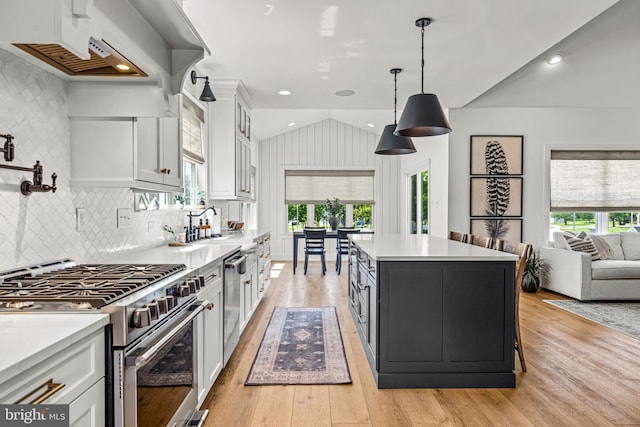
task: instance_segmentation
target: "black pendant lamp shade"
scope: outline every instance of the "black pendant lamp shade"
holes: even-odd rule
[[[439,101],[435,94],[424,94],[424,28],[431,23],[431,18],[421,18],[416,21],[415,25],[421,28],[422,44],[421,48],[422,54],[422,61],[421,65],[422,71],[421,79],[422,83],[422,89],[420,94],[410,96],[406,104],[395,131],[396,135],[411,137],[419,137],[440,135],[448,133],[452,131]]]
[[[397,74],[403,70],[402,69],[396,68],[389,70],[394,76],[394,123],[385,126],[380,140],[376,148],[375,153],[385,155],[397,155],[414,153],[417,151],[412,141],[409,137],[395,135],[396,125],[397,85]]]
[[[197,76],[195,70],[191,72],[191,80],[192,84],[195,84],[197,79],[205,79],[204,87],[199,99],[204,102],[212,102],[217,101],[210,87],[208,76],[201,77]]]

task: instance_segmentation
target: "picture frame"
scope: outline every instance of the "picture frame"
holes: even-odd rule
[[[499,239],[511,241],[522,242],[522,218],[514,218],[494,217],[492,218],[472,218],[470,221],[470,233],[481,236],[491,237],[495,239]],[[494,230],[498,228],[497,233],[489,230]]]
[[[501,176],[490,176],[486,177],[470,177],[470,217],[522,217],[523,205],[523,177]]]
[[[523,135],[472,135],[470,141],[470,175],[523,175]]]

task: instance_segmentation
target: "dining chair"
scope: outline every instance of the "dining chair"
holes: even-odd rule
[[[515,311],[514,315],[515,319],[514,336],[514,346],[518,354],[523,373],[527,371],[526,367],[523,344],[522,345],[519,317],[519,303],[521,287],[526,261],[530,255],[532,250],[532,245],[518,242],[509,241],[498,239],[496,242],[496,249],[500,251],[517,255],[518,259],[516,263],[515,294]]]
[[[458,242],[466,243],[467,241],[468,235],[463,233],[453,231],[449,231],[449,240],[460,241]]]
[[[304,228],[305,244],[304,274],[307,275],[308,261],[310,255],[320,255],[322,264],[322,270],[323,276],[326,272],[325,251],[324,243],[326,236],[326,229],[322,228],[323,229]]]
[[[342,259],[342,255],[347,255],[349,252],[349,234],[355,234],[360,233],[361,229],[356,229],[353,227],[343,227],[337,229],[336,258],[336,270],[339,276],[341,272]]]
[[[468,243],[472,245],[488,248],[493,248],[493,239],[489,237],[482,236],[471,234],[468,237]]]

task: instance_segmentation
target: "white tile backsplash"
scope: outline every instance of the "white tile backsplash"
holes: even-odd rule
[[[29,196],[20,195],[19,184],[24,179],[32,180],[32,173],[0,169],[0,270],[66,257],[82,262],[96,262],[107,261],[109,256],[127,251],[135,251],[163,244],[168,238],[161,225],[168,224],[178,231],[184,226],[187,211],[170,210],[134,212],[130,228],[117,229],[117,208],[133,208],[134,196],[130,189],[73,189],[69,187],[70,169],[70,144],[65,81],[33,65],[10,53],[0,49],[0,134],[12,134],[15,138],[15,160],[9,164],[0,155],[0,164],[30,167],[39,159],[44,168],[44,183],[50,184],[53,171],[58,175],[56,193],[35,193]],[[75,209],[86,208],[86,227],[84,231],[76,231]],[[148,231],[148,222],[154,223]]]

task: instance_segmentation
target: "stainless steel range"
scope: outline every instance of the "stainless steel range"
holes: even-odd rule
[[[41,312],[72,311],[101,312],[110,314],[110,325],[108,329],[108,353],[109,365],[107,381],[107,413],[111,416],[106,425],[131,426],[196,425],[204,421],[207,411],[194,411],[197,404],[196,377],[197,362],[195,354],[198,323],[196,319],[210,303],[197,299],[197,292],[209,282],[182,264],[90,264],[76,265],[72,260],[65,259],[53,262],[0,273],[0,311]]]

